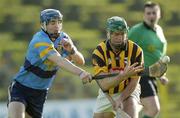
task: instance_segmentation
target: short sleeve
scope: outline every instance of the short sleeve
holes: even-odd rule
[[[105,59],[102,57],[104,57],[102,53],[97,49],[95,49],[92,56],[92,61],[94,72],[95,76],[96,75],[101,72],[108,72],[108,67],[106,66]]]

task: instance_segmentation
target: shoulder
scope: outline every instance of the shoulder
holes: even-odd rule
[[[43,40],[48,41],[50,41],[49,37],[44,31],[40,30],[40,31],[34,34],[33,39],[34,40],[38,42],[39,41],[45,41]]]
[[[128,44],[130,45],[127,45],[133,47],[131,48],[136,48],[141,51],[142,51],[142,49],[138,44],[131,40],[128,40]]]
[[[162,27],[160,25],[156,25],[157,30],[162,31],[163,31]]]
[[[100,42],[94,50],[93,53],[97,51],[104,52],[106,49],[106,40],[101,42]]]
[[[143,27],[144,27],[143,23],[139,23],[135,25],[130,28],[130,32],[132,30],[138,30],[142,28]]]
[[[96,49],[100,47],[104,49],[105,47],[106,49],[106,40],[101,42],[97,45]]]
[[[97,45],[100,46],[101,46],[101,47],[106,45],[106,40],[105,40],[101,42]]]
[[[53,44],[52,41],[51,41],[46,33],[42,31],[37,32],[35,35],[34,34],[32,41],[31,39],[30,45],[35,47],[46,46],[51,46]]]
[[[64,38],[68,38],[69,40],[70,37],[67,33],[62,31],[60,34],[60,37]]]
[[[144,27],[143,23],[138,23],[140,24],[137,24],[131,27],[128,33],[128,37],[130,38],[134,37],[133,38],[137,36],[140,36],[138,35],[144,31]]]
[[[140,42],[140,40],[144,39],[141,37],[144,37],[146,30],[146,29],[143,22],[142,22],[138,24],[137,24],[130,28],[129,32],[128,33],[128,39],[133,41],[137,43],[138,45]]]

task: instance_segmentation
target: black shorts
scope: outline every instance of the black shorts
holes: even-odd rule
[[[141,90],[140,98],[141,97],[142,98],[146,97],[153,96],[157,95],[158,92],[157,87],[156,78],[147,76],[142,76],[140,80]]]
[[[24,104],[26,108],[26,112],[31,116],[33,117],[31,118],[42,118],[42,116],[43,106],[47,97],[47,90],[39,90],[30,88],[23,85],[18,82],[14,82],[10,85],[9,90],[9,99],[8,103],[13,101],[17,101],[22,103]]]

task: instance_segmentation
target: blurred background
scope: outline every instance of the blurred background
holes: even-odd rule
[[[107,18],[116,15],[124,17],[130,27],[138,22],[142,21],[143,13],[143,5],[146,0],[0,0],[0,73],[0,118],[6,117],[7,111],[6,105],[7,97],[7,88],[14,74],[18,72],[20,66],[23,64],[24,58],[28,44],[34,33],[40,29],[39,18],[40,11],[46,8],[50,8],[59,9],[63,15],[63,30],[70,36],[77,47],[85,57],[86,63],[82,68],[83,68],[93,73],[91,62],[91,55],[93,50],[97,45],[100,42],[106,39],[105,24]],[[179,0],[154,0],[154,2],[158,2],[161,6],[162,10],[162,19],[159,21],[164,31],[168,44],[167,56],[168,54],[171,59],[168,70],[167,75],[170,81],[170,83],[165,87],[159,84],[159,92],[161,104],[161,112],[159,118],[180,118],[180,72],[180,11],[179,7],[180,5]],[[96,96],[97,96],[98,88],[95,82],[85,86],[83,86],[79,78],[63,70],[60,70],[49,92],[48,100],[45,106],[45,118],[91,118]]]

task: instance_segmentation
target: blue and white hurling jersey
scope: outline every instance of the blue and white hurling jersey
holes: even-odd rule
[[[55,77],[56,71],[57,73],[58,68],[55,64],[47,59],[47,57],[55,53],[57,53],[57,51],[55,48],[57,41],[56,41],[53,43],[50,39],[48,35],[42,30],[41,30],[34,35],[33,38],[30,43],[26,54],[25,59],[24,65],[20,68],[20,70],[14,78],[15,81],[17,81],[23,85],[31,88],[44,90],[48,90],[50,87]],[[60,41],[63,37],[67,36],[68,38],[68,35],[63,32],[61,32],[61,34],[56,40]],[[61,55],[65,57],[67,56],[67,52],[65,50]]]

